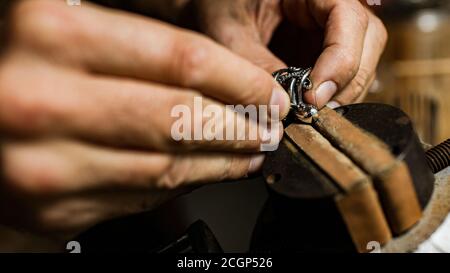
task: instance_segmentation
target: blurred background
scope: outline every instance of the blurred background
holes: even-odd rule
[[[423,142],[435,145],[447,139],[450,135],[450,1],[446,0],[384,0],[376,10],[385,23],[389,33],[389,41],[379,69],[378,79],[371,90],[366,100],[372,102],[381,102],[393,105],[402,109],[411,117]]]

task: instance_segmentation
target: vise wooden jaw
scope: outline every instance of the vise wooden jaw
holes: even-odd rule
[[[263,229],[256,227],[252,246],[254,250],[263,250],[267,247],[273,250],[302,250],[303,245],[307,251],[324,251],[329,250],[366,252],[371,243],[385,244],[398,235],[405,233],[420,220],[422,211],[430,198],[433,188],[433,176],[426,163],[424,152],[408,117],[400,110],[390,106],[378,104],[360,104],[342,107],[336,111],[328,108],[323,109],[313,116],[310,123],[299,122],[295,118],[286,124],[285,136],[278,150],[268,154],[263,169],[263,174],[272,194],[264,213],[259,222]],[[288,226],[295,234],[277,229]],[[273,242],[265,247],[257,242]]]

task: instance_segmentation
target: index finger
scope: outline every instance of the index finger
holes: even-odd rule
[[[325,29],[324,45],[324,50],[317,61],[311,74],[315,86],[312,91],[306,93],[305,98],[308,102],[313,103],[319,107],[323,107],[338,91],[343,89],[355,76],[359,68],[363,50],[364,42],[368,26],[368,17],[367,12],[363,6],[356,0],[343,1],[337,0],[330,0],[328,1],[311,1],[309,6],[313,15],[318,23]]]
[[[15,12],[24,20],[28,20],[34,31],[29,31],[27,39],[33,36],[34,44],[42,44],[47,50],[49,44],[64,47],[64,57],[70,56],[75,62],[93,72],[128,77],[199,90],[204,94],[229,104],[279,105],[281,119],[287,114],[289,107],[289,99],[285,91],[275,82],[270,74],[212,41],[196,33],[180,29],[155,20],[124,12],[107,9],[84,3],[81,8],[72,8],[59,1],[41,0],[38,1],[27,1]],[[27,16],[20,16],[21,11],[29,10]]]

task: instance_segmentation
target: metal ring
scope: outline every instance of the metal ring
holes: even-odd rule
[[[312,82],[309,77],[311,73],[312,69],[311,68],[305,69],[293,67],[289,67],[276,71],[272,74],[277,82],[284,86],[291,100],[291,106],[296,112],[297,116],[304,119],[309,118],[317,113],[319,111],[314,106],[310,104],[306,104],[303,100],[303,92],[306,90],[310,90],[313,86]]]

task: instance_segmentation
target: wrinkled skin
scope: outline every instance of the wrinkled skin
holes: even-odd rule
[[[270,74],[205,37],[152,19],[83,2],[82,7],[69,7],[63,1],[43,0],[16,1],[9,15],[5,45],[0,62],[0,153],[2,178],[0,186],[0,223],[63,240],[69,238],[104,220],[152,209],[170,198],[202,184],[240,178],[258,170],[264,157],[259,153],[261,139],[246,141],[174,141],[171,135],[171,126],[174,121],[170,111],[176,105],[185,105],[192,109],[195,96],[203,97],[204,106],[213,105],[225,110],[225,104],[275,105],[281,107],[280,119],[287,115],[289,99],[283,89],[274,82]],[[259,125],[242,116],[234,115],[249,127]],[[202,126],[205,120],[194,120]],[[236,71],[233,67],[241,67],[244,71]],[[219,126],[228,127],[227,121]]]
[[[382,22],[366,7],[357,0],[241,0],[234,1],[222,0],[213,1],[205,0],[195,0],[199,21],[200,28],[206,33],[235,52],[251,61],[269,72],[273,72],[286,66],[278,56],[269,51],[267,47],[275,31],[282,21],[300,31],[300,35],[295,36],[283,34],[277,36],[278,43],[284,44],[284,50],[299,56],[301,60],[310,60],[317,57],[311,76],[315,87],[305,95],[306,101],[320,108],[327,104],[332,107],[362,101],[376,77],[376,69],[387,40],[387,32]],[[304,63],[293,63],[298,67]]]

